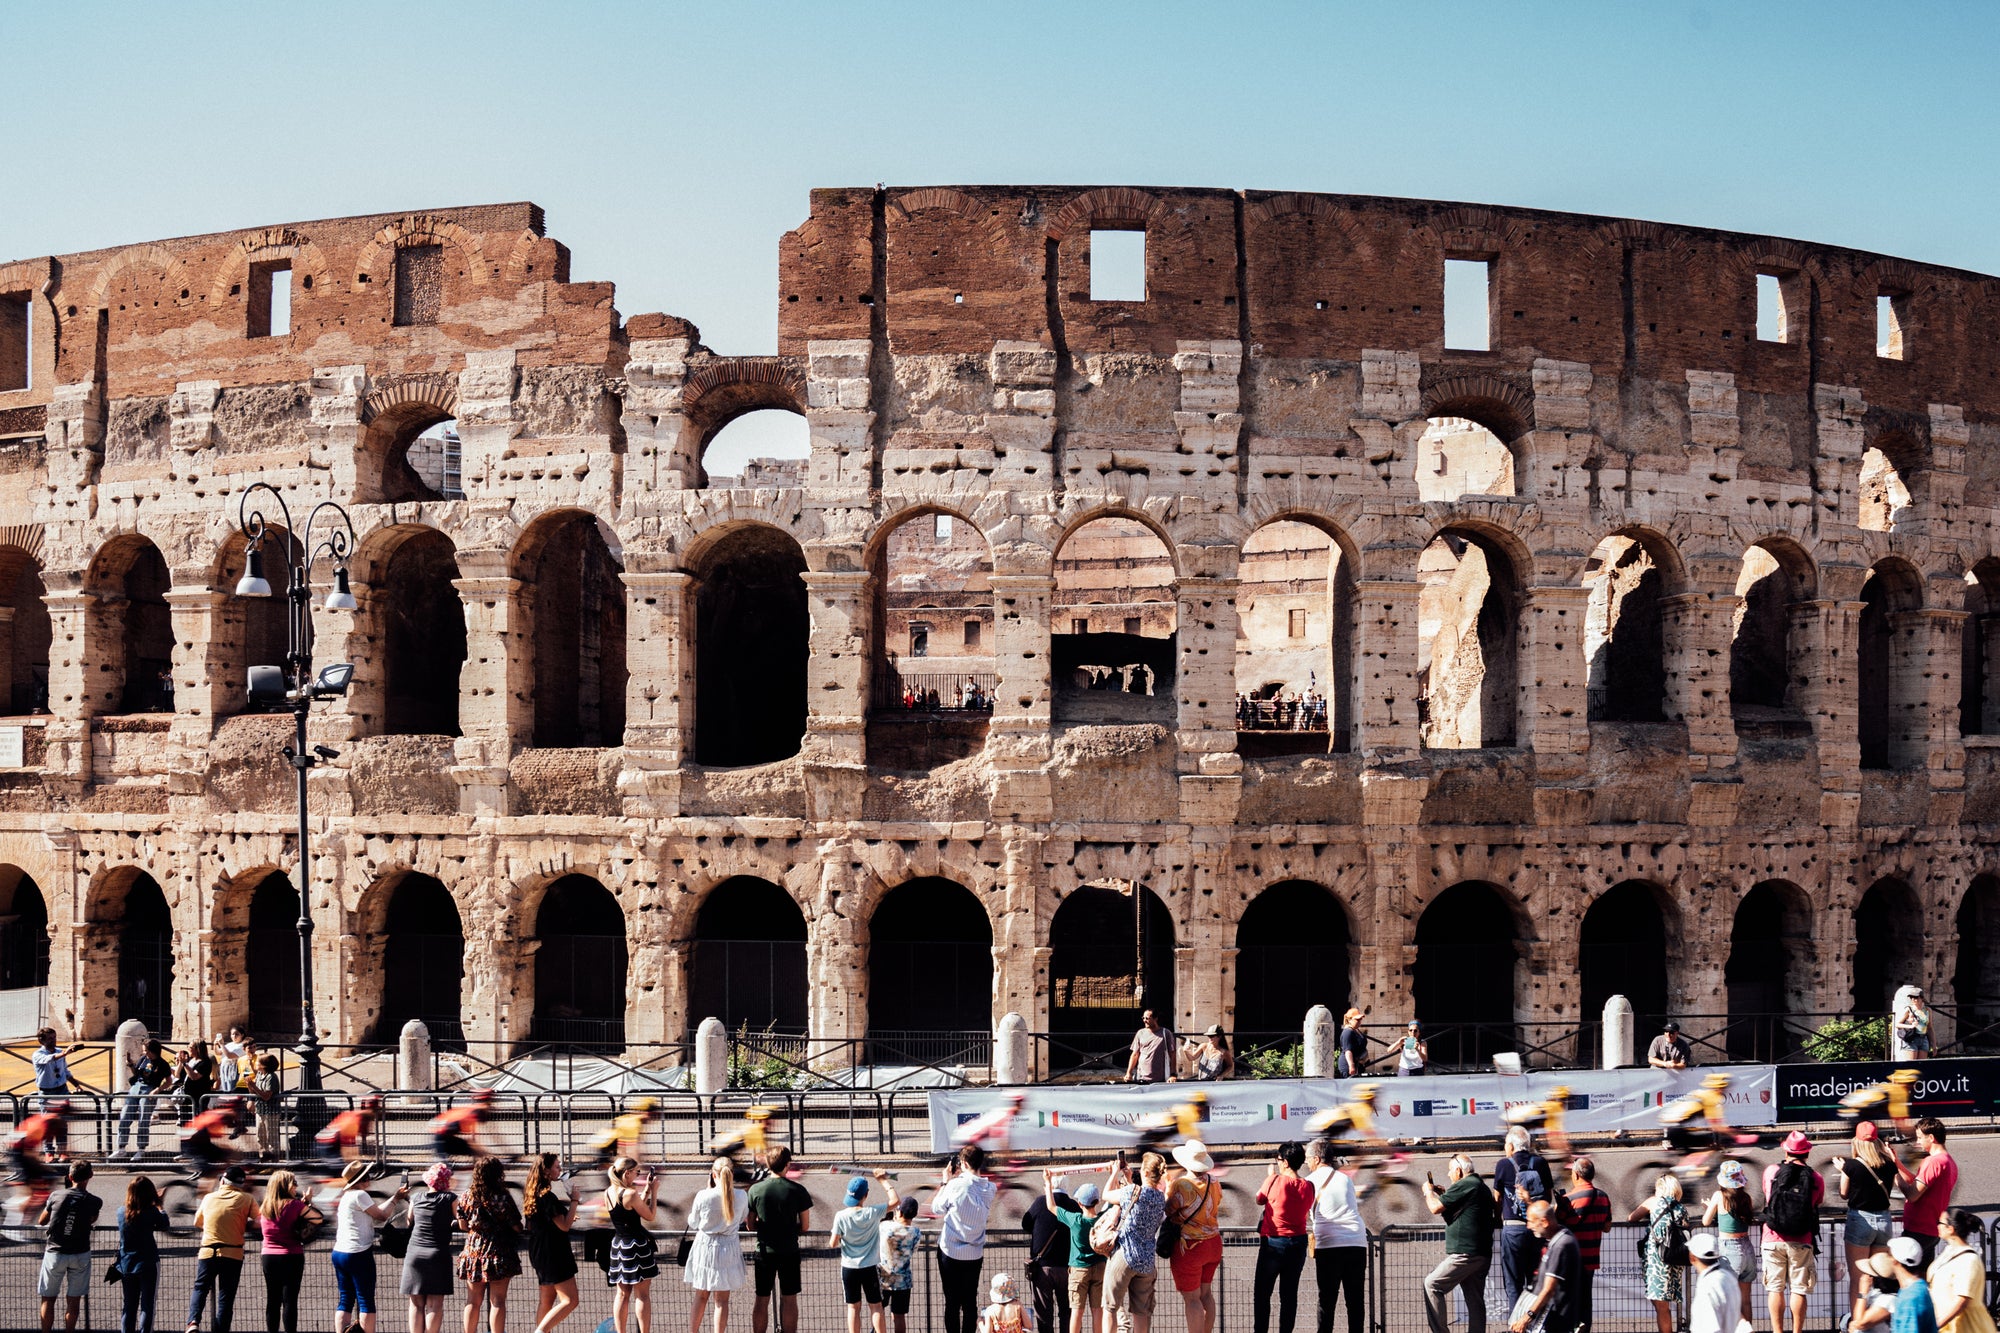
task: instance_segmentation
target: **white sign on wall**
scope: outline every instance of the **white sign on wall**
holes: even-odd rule
[[[0,727],[0,768],[20,768],[24,766],[24,728],[20,726]]]

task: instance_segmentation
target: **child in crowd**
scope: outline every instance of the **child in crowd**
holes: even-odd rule
[[[990,1288],[991,1302],[981,1313],[979,1333],[1034,1333],[1034,1317],[1032,1311],[1019,1300],[1011,1274],[1001,1273],[993,1277]]]
[[[279,1138],[281,1081],[279,1060],[274,1054],[264,1054],[258,1058],[258,1071],[251,1084],[254,1101],[258,1150],[261,1159],[278,1156]]]
[[[895,1214],[880,1224],[880,1284],[887,1313],[893,1318],[894,1333],[906,1333],[906,1324],[913,1291],[913,1261],[922,1241],[922,1232],[914,1222],[920,1204],[914,1196],[905,1196],[899,1203]]]
[[[870,1181],[858,1175],[850,1180],[846,1193],[846,1206],[834,1215],[830,1234],[839,1247],[843,1293],[847,1308],[847,1333],[859,1333],[863,1311],[866,1307],[875,1333],[886,1333],[879,1270],[881,1258],[881,1223],[888,1210],[887,1205],[866,1205]],[[879,1168],[874,1175],[886,1183],[887,1173]]]

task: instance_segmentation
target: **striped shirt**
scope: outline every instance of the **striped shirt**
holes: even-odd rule
[[[1559,1220],[1574,1233],[1579,1245],[1584,1272],[1595,1272],[1599,1266],[1602,1237],[1613,1219],[1606,1192],[1587,1185],[1566,1197],[1559,1191],[1554,1195]]]

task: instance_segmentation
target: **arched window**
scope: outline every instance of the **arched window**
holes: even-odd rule
[[[141,537],[127,537],[111,542],[97,554],[86,576],[86,588],[97,599],[94,609],[111,670],[95,673],[94,703],[98,711],[111,715],[173,711],[172,662],[174,639],[166,594],[170,585],[169,571],[156,545]]]
[[[1641,881],[1626,881],[1611,888],[1592,903],[1583,918],[1579,934],[1581,1021],[1588,1032],[1601,1022],[1604,1005],[1614,995],[1624,995],[1632,1005],[1637,1032],[1654,1032],[1669,1015],[1668,961],[1676,942],[1670,938],[1661,892],[1655,886]],[[1587,1060],[1590,1052],[1579,1052]]]
[[[235,713],[247,707],[247,673],[253,666],[272,666],[284,670],[289,646],[289,604],[286,595],[287,547],[293,560],[299,552],[297,540],[282,530],[272,529],[260,556],[274,595],[254,598],[230,596],[224,604],[222,669],[230,694],[225,713]],[[223,553],[214,587],[224,591],[233,590],[246,571],[247,541],[240,534],[231,538]]]
[[[442,532],[419,528],[403,539],[388,558],[379,589],[369,602],[379,619],[382,642],[384,712],[383,733],[395,735],[458,735],[459,674],[467,654],[464,610],[454,581],[460,577],[454,545]]]
[[[2000,560],[1990,556],[1979,561],[1966,576],[1965,609],[1968,615],[1962,627],[1961,701],[1960,728],[1962,735],[2000,735]]]
[[[1957,1010],[1955,1042],[1977,1050],[1991,1050],[2000,1044],[2000,972],[2000,878],[1982,874],[1972,881],[1956,913],[1958,943],[1953,980],[1953,1000]]]
[[[1171,722],[1176,718],[1175,681],[1178,607],[1172,554],[1156,532],[1137,519],[1113,516],[1085,522],[1065,537],[1055,556],[1051,666],[1054,686],[1053,713],[1057,722]]]
[[[1515,916],[1501,889],[1489,884],[1468,881],[1445,890],[1427,906],[1418,921],[1415,936],[1417,951],[1412,987],[1415,1016],[1424,1027],[1432,1068],[1484,1065],[1495,1052],[1515,1050],[1516,971],[1520,947]]]
[[[1889,1014],[1894,993],[1903,985],[1925,985],[1922,908],[1913,890],[1901,880],[1886,877],[1872,885],[1856,906],[1853,917],[1856,943],[1852,974],[1853,1011],[1856,1017],[1870,1018]]]
[[[1466,495],[1512,496],[1516,494],[1515,459],[1507,443],[1496,432],[1477,421],[1461,416],[1437,415],[1430,417],[1417,445],[1416,469],[1419,498],[1424,501],[1455,501]]]
[[[412,1019],[425,1023],[435,1048],[463,1049],[461,997],[465,947],[460,914],[451,894],[440,881],[428,875],[407,871],[389,889],[382,952],[383,998],[372,1041],[382,1044],[396,1044],[405,1025]]]
[[[705,1017],[717,1017],[729,1030],[803,1037],[808,1032],[807,933],[804,915],[780,886],[753,877],[737,876],[713,888],[696,915],[690,971],[688,1026],[691,1033]]]
[[[883,896],[869,922],[869,1063],[894,1065],[966,1059],[965,1051],[986,1049],[993,1021],[991,924],[984,908],[970,890],[943,878],[923,878],[900,885]]]
[[[810,626],[804,581],[805,557],[797,542],[776,528],[751,524],[721,537],[696,566],[696,750],[699,763],[724,767],[760,764],[788,758],[799,751],[806,723],[806,679]]]
[[[1056,1071],[1085,1067],[1125,1069],[1126,1047],[1146,1010],[1151,1010],[1170,1028],[1175,1015],[1174,932],[1171,914],[1155,893],[1143,887],[1116,888],[1092,885],[1078,888],[1063,899],[1050,924],[1051,1065]]]
[[[1437,749],[1507,747],[1516,744],[1518,706],[1516,672],[1520,595],[1511,560],[1494,542],[1482,534],[1453,528],[1432,540],[1420,560],[1419,649],[1419,723],[1424,746]]]
[[[1644,541],[1628,535],[1612,535],[1599,544],[1586,567],[1584,583],[1589,592],[1584,637],[1586,659],[1588,719],[1593,722],[1659,722],[1665,720],[1666,654],[1661,599],[1666,591],[1662,572]]]
[[[1346,911],[1330,891],[1314,882],[1291,880],[1269,886],[1248,904],[1236,930],[1234,1027],[1239,1046],[1296,1039],[1302,1032],[1305,1015],[1314,1005],[1324,1005],[1338,1018],[1350,1004],[1350,933]]]
[[[588,513],[570,513],[543,520],[533,529],[520,571],[528,581],[535,668],[533,744],[538,747],[614,747],[623,743],[626,682],[626,605],[620,564],[606,539],[602,525]]]
[[[1259,527],[1242,546],[1239,574],[1236,663],[1238,750],[1248,755],[1345,751],[1349,740],[1353,580],[1339,544],[1327,532],[1304,522],[1281,520]]]
[[[1756,885],[1738,906],[1734,919],[1725,975],[1730,1020],[1726,1045],[1730,1059],[1768,1061],[1787,1057],[1798,1044],[1788,1025],[1789,1015],[1811,1009],[1811,904],[1802,890],[1784,881],[1767,881]]]
[[[573,873],[555,881],[546,892],[536,917],[535,1012],[531,1040],[549,1044],[620,1047],[624,1046],[628,955],[624,915],[613,895],[595,879]]]
[[[253,1036],[266,1040],[294,1040],[301,1034],[301,985],[298,925],[300,897],[287,876],[273,871],[259,882],[251,897],[246,938],[245,963],[248,998],[248,1028]]]
[[[174,964],[170,912],[161,888],[151,875],[133,871],[123,891],[122,915],[110,919],[119,920],[119,1023],[134,1019],[144,1024],[150,1035],[164,1039],[172,1036]]]
[[[1874,566],[1863,586],[1856,674],[1858,701],[1857,720],[1862,768],[1905,768],[1923,764],[1925,735],[1923,686],[1925,644],[1915,629],[1897,624],[1903,613],[1921,608],[1921,580],[1912,567],[1900,560],[1886,559]]]
[[[1803,715],[1793,695],[1790,630],[1793,606],[1815,595],[1811,565],[1797,547],[1774,539],[1752,546],[1746,552],[1735,590],[1741,601],[1733,620],[1730,659],[1731,715],[1739,735],[1755,735],[1763,732],[1790,733],[1803,723]]]
[[[19,867],[0,864],[0,991],[45,987],[48,983],[50,960],[47,902],[35,881]]]
[[[926,769],[972,756],[983,745],[997,684],[993,642],[994,610],[991,555],[982,532],[961,516],[934,510],[905,518],[876,540],[873,554],[875,645],[868,737],[870,765],[890,769]]]
[[[437,403],[412,399],[391,404],[369,419],[363,438],[358,461],[363,498],[385,503],[428,502],[463,498],[457,421]],[[439,389],[438,397],[449,398],[450,394]]]
[[[45,598],[46,590],[36,558],[19,547],[0,547],[0,670],[6,673],[0,684],[0,698],[12,716],[48,712],[48,682],[52,627]]]
[[[1858,525],[1861,529],[1883,532],[1893,531],[1902,512],[1911,503],[1911,495],[1896,464],[1881,447],[1869,447],[1864,451],[1859,476],[1860,487]]]
[[[748,411],[729,420],[706,441],[701,458],[704,487],[713,488],[799,487],[805,484],[805,469],[810,456],[810,431],[806,419],[797,412],[779,407]],[[726,387],[710,391],[710,397],[730,391]]]

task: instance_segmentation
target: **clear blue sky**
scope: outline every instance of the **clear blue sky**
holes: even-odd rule
[[[15,56],[0,114],[7,172],[0,259],[317,217],[529,198],[546,207],[550,232],[572,247],[575,278],[616,280],[624,313],[663,309],[695,319],[718,352],[774,351],[777,237],[805,217],[811,186],[944,183],[1175,184],[1409,195],[1643,217],[1847,244],[1926,261],[2000,272],[2000,128],[1992,73],[2000,64],[2000,7],[1993,4],[1508,3],[1107,3],[905,4],[373,3],[253,6],[0,2],[0,33]]]

